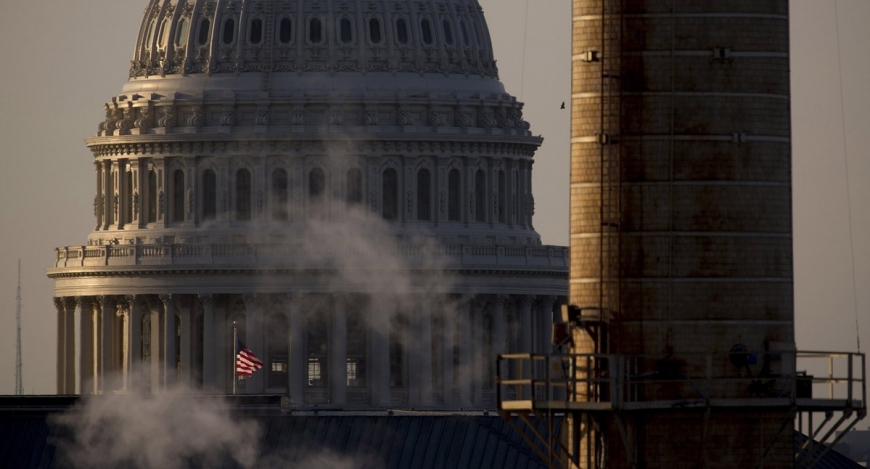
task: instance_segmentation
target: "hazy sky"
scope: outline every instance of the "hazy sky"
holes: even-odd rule
[[[43,271],[53,264],[54,247],[81,244],[93,227],[92,204],[94,192],[93,160],[82,139],[93,135],[103,116],[102,104],[119,92],[128,75],[129,61],[147,0],[0,0],[0,166],[0,374],[0,394],[14,391],[16,259],[23,261],[24,333],[24,386],[27,393],[54,393],[55,313],[52,284]],[[841,0],[835,4],[839,11],[840,54],[834,0],[791,0],[795,289],[798,348],[808,350],[856,350],[855,312],[857,303],[865,349],[870,347],[870,217],[870,56],[865,49],[870,42],[870,1]],[[545,136],[545,143],[536,156],[534,180],[537,209],[535,225],[546,243],[567,245],[569,110],[559,110],[562,101],[570,102],[570,0],[480,0],[486,12],[502,77],[508,91],[526,103],[526,117],[535,133]],[[850,248],[850,199],[854,257]]]

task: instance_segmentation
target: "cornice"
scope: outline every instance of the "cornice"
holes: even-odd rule
[[[136,155],[169,156],[230,154],[262,154],[299,152],[310,153],[334,150],[336,146],[344,146],[347,151],[360,154],[397,152],[446,153],[468,155],[495,155],[531,158],[543,141],[541,137],[468,135],[449,134],[441,135],[425,135],[426,139],[420,139],[421,135],[411,135],[389,138],[380,138],[376,135],[367,134],[353,135],[325,135],[313,136],[238,134],[202,135],[184,135],[97,137],[85,140],[96,158]]]

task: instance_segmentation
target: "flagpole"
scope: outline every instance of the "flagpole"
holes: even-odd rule
[[[232,369],[231,374],[233,382],[232,389],[232,394],[236,396],[236,391],[238,378],[236,374],[236,366],[238,342],[237,335],[237,327],[234,321],[233,328],[233,358],[231,362]]]

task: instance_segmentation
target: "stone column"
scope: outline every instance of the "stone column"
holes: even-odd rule
[[[128,328],[127,326],[128,337],[127,366],[127,386],[128,392],[137,392],[141,391],[142,374],[148,371],[142,369],[142,356],[141,352],[142,342],[142,309],[139,303],[139,298],[135,295],[130,295],[125,298],[128,303]]]
[[[181,382],[187,385],[192,385],[193,351],[192,343],[193,337],[193,318],[194,296],[185,296],[185,301],[180,305],[183,306],[179,309],[181,332],[181,343],[177,345],[180,347],[180,362],[179,378]]]
[[[164,390],[171,388],[177,382],[176,353],[177,339],[175,306],[173,294],[167,295],[160,295],[160,299],[163,304],[163,312],[161,326],[163,347],[161,360],[162,382],[162,386]]]
[[[289,370],[288,381],[289,395],[292,404],[299,405],[304,403],[304,392],[307,374],[307,364],[304,345],[304,331],[305,327],[304,320],[301,310],[301,303],[302,299],[299,295],[293,296],[288,295],[288,300],[290,311],[290,335],[289,339],[290,343],[289,350]]]
[[[122,227],[121,218],[123,214],[120,187],[122,186],[121,181],[121,160],[114,161],[108,160],[108,176],[110,183],[107,187],[111,188],[107,193],[109,200],[110,219],[109,230],[117,230]]]
[[[548,353],[552,351],[552,344],[551,346],[552,336],[553,310],[557,300],[557,296],[538,296],[539,309],[537,311],[537,320],[541,325],[541,336],[542,343],[545,347],[545,352]]]
[[[411,336],[417,340],[409,340],[408,348],[409,358],[409,405],[414,406],[432,407],[433,403],[432,356],[432,312],[434,299],[424,297],[410,318]]]
[[[442,316],[442,326],[443,336],[441,368],[442,366],[441,379],[443,398],[443,403],[446,408],[450,408],[456,406],[456,401],[454,398],[454,355],[455,333],[456,322],[455,319],[457,312],[449,309],[445,306],[440,313]]]
[[[115,303],[113,319],[113,340],[112,344],[113,364],[113,369],[117,371],[116,375],[118,382],[113,385],[114,390],[128,391],[130,372],[129,367],[130,353],[129,344],[130,344],[129,337],[131,328],[129,310],[129,303],[123,300],[119,300]]]
[[[104,212],[102,204],[102,187],[101,164],[98,160],[94,162],[96,180],[95,189],[95,193],[93,205],[93,212],[96,222],[95,231],[99,231],[103,226],[103,221],[102,217]]]
[[[72,359],[73,366],[77,367],[74,377],[72,392],[74,394],[83,394],[83,384],[82,377],[84,370],[82,369],[83,345],[84,335],[83,337],[82,319],[84,302],[82,297],[75,297],[73,300],[73,313],[71,317],[73,333],[75,340],[73,356],[66,359],[68,360]]]
[[[112,300],[108,297],[102,296],[97,298],[97,309],[100,327],[99,352],[99,368],[97,374],[97,379],[99,393],[106,394],[111,391],[109,382],[108,381],[114,371],[112,365],[113,356],[112,352],[113,332],[113,318],[114,314]]]
[[[75,394],[76,375],[75,354],[75,347],[76,343],[75,334],[75,320],[76,298],[67,296],[64,300],[64,325],[66,337],[64,342],[65,346],[64,357],[65,369],[65,394],[70,395]]]
[[[517,352],[522,353],[535,353],[533,335],[532,313],[531,309],[532,307],[533,297],[529,295],[522,295],[517,298],[517,310],[516,312],[519,332],[518,337]]]
[[[227,302],[225,296],[214,296],[214,335],[211,339],[213,342],[213,355],[214,362],[212,371],[215,377],[215,391],[222,392],[230,392],[232,388],[232,383],[235,375],[234,352],[229,350],[235,347],[228,344],[232,339],[231,331],[227,323]]]
[[[244,298],[246,310],[246,329],[245,346],[264,362],[267,357],[264,348],[264,340],[265,320],[263,316],[257,294],[246,294]],[[265,392],[265,381],[264,377],[267,371],[265,368],[255,372],[251,377],[246,379],[245,384],[245,394],[261,394]]]
[[[66,391],[66,347],[65,342],[67,337],[65,320],[66,316],[65,311],[64,298],[59,297],[55,297],[54,300],[57,313],[56,354],[56,394],[63,395]]]
[[[391,404],[390,371],[390,341],[389,320],[379,321],[375,318],[369,318],[369,322],[368,326],[371,331],[370,349],[371,391],[372,405],[387,407]]]
[[[81,383],[80,388],[81,394],[97,394],[95,369],[97,363],[96,359],[95,332],[96,325],[95,316],[95,301],[90,298],[82,298],[80,303],[81,313],[80,319],[81,339],[80,372],[80,379]]]
[[[484,407],[483,394],[483,389],[486,382],[485,378],[488,374],[486,358],[488,354],[486,347],[486,339],[489,334],[494,351],[495,338],[494,330],[485,330],[484,318],[485,304],[474,305],[470,308],[473,334],[472,344],[470,348],[472,356],[471,363],[473,374],[471,381],[473,392],[473,396],[472,400],[474,407],[479,409]]]
[[[207,391],[215,391],[219,390],[218,383],[216,379],[215,360],[215,354],[217,347],[218,349],[215,335],[215,310],[214,312],[215,301],[214,296],[210,294],[200,294],[199,296],[203,309],[203,340],[201,345],[202,349],[203,364],[202,377],[202,389]]]
[[[130,170],[132,173],[132,181],[133,187],[129,188],[132,192],[132,201],[133,205],[131,210],[132,214],[132,218],[129,222],[131,229],[138,229],[144,227],[142,214],[143,210],[142,190],[142,175],[143,159],[136,159],[134,160],[130,160]]]
[[[112,223],[113,199],[111,164],[111,160],[102,160],[101,176],[102,182],[102,190],[100,202],[102,209],[103,216],[102,219],[102,226],[103,230],[107,230]]]
[[[456,385],[459,392],[459,406],[463,409],[469,409],[473,407],[472,394],[475,381],[475,376],[478,376],[472,349],[473,297],[463,297],[458,309],[458,320],[455,325],[458,332],[454,338],[458,340],[459,356],[459,370]]]
[[[342,406],[347,403],[347,330],[346,309],[348,299],[346,295],[336,295],[334,303],[334,312],[332,324],[332,328],[330,352],[329,358],[330,362],[331,400],[331,405]]]

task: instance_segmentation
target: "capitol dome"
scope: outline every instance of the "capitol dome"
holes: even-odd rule
[[[108,376],[123,376],[123,389],[162,389],[181,379],[213,390],[285,394],[294,405],[328,404],[353,407],[494,408],[493,370],[495,353],[549,351],[551,315],[566,294],[567,248],[543,245],[533,226],[532,164],[541,139],[531,134],[520,104],[499,82],[490,38],[478,0],[149,0],[137,39],[128,83],[105,105],[106,117],[87,144],[95,156],[94,230],[83,245],[58,248],[56,265],[47,272],[55,280],[58,315],[58,391],[65,394],[113,392]],[[234,337],[263,359],[267,369],[240,383],[233,377]]]

